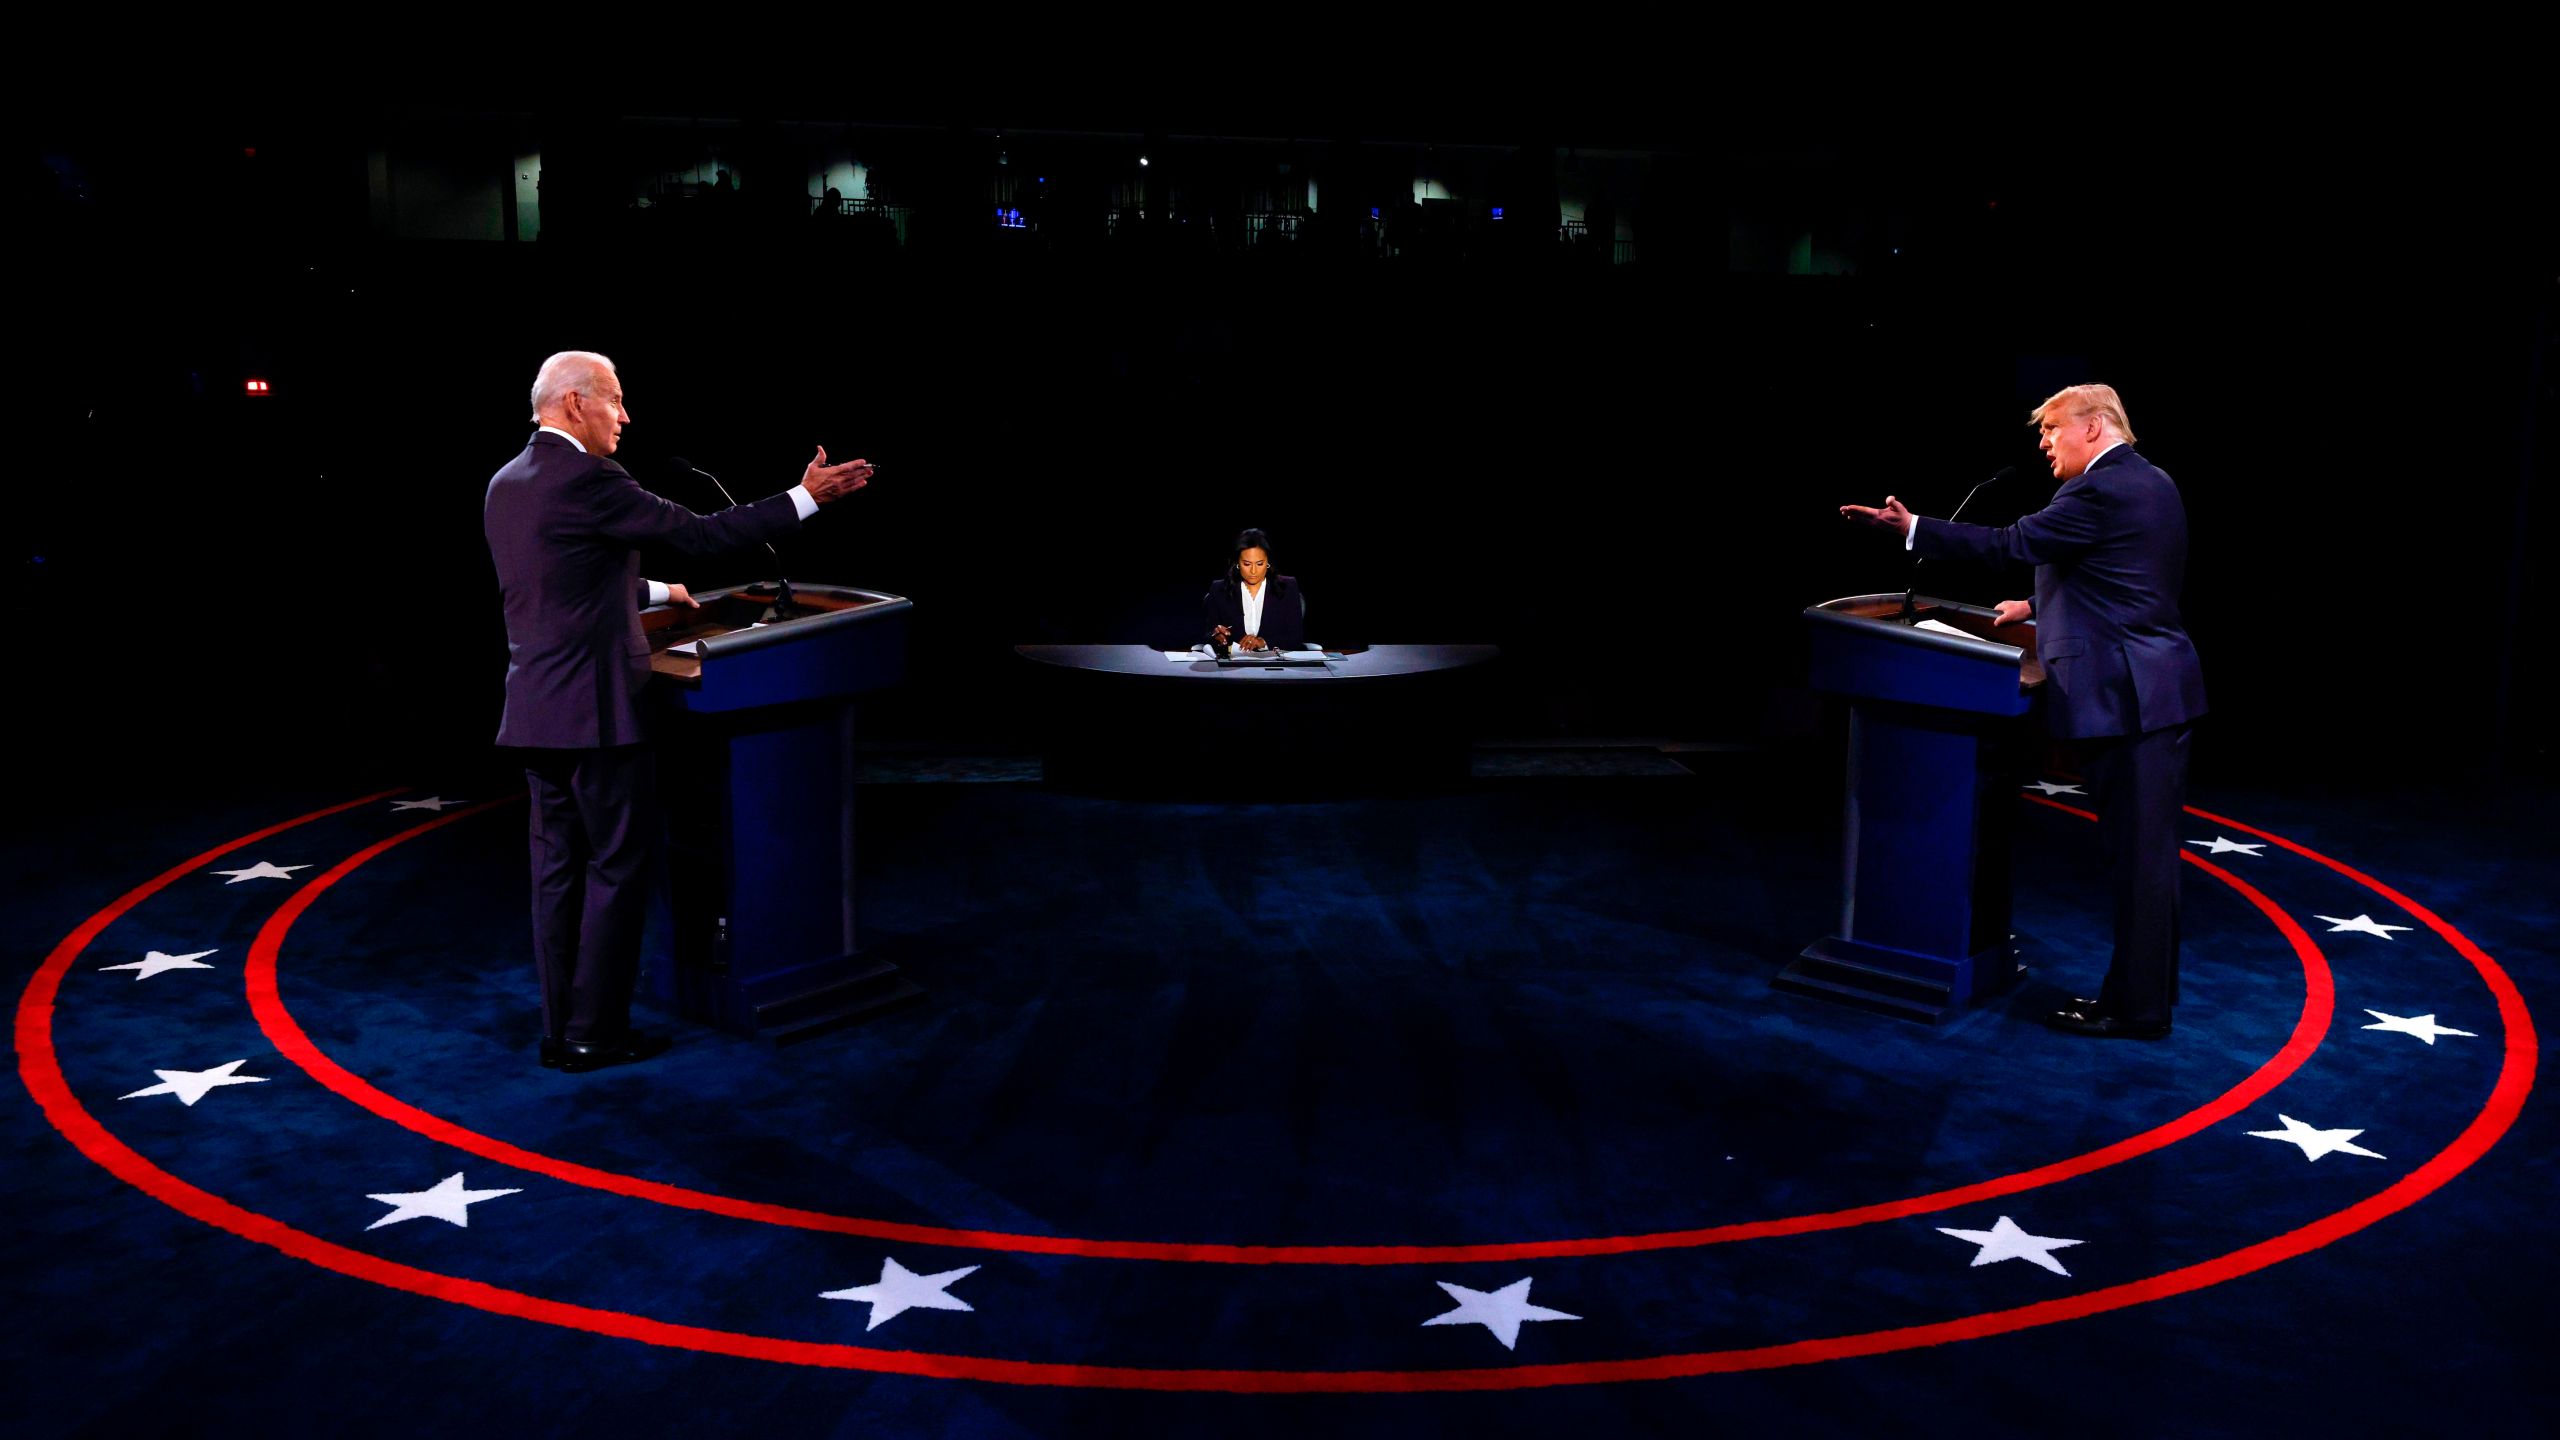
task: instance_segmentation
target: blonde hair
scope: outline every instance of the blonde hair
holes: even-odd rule
[[[2103,418],[2118,436],[2128,443],[2135,440],[2119,395],[2111,386],[2093,383],[2069,386],[2049,397],[2031,413],[2030,424],[2040,426],[2051,416],[2076,421],[2094,415]]]
[[[532,419],[540,421],[546,412],[563,403],[571,392],[593,395],[598,381],[616,370],[610,358],[594,352],[564,351],[548,357],[541,366],[531,390]]]

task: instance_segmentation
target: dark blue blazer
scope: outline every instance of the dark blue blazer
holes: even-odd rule
[[[1265,580],[1267,592],[1263,602],[1261,637],[1273,647],[1288,649],[1300,648],[1304,642],[1304,598],[1297,581],[1291,576],[1273,575]],[[1228,625],[1232,637],[1240,640],[1246,633],[1243,618],[1243,594],[1240,582],[1231,575],[1214,581],[1202,600],[1205,623],[1202,637],[1205,641],[1217,625]]]
[[[585,453],[557,435],[538,431],[522,453],[493,476],[484,501],[484,530],[501,586],[509,652],[499,746],[587,749],[642,741],[639,694],[649,677],[649,653],[638,613],[647,600],[638,546],[653,543],[704,556],[783,537],[797,529],[798,513],[787,492],[705,517],[645,491],[617,462]]]
[[[2118,445],[2061,488],[2043,509],[2003,528],[1917,519],[1911,548],[1923,558],[1953,557],[1985,564],[2033,564],[2038,655],[2045,668],[2048,726],[2057,737],[2084,738],[2139,734],[2194,720],[2206,712],[2199,658],[2182,624],[2179,603],[2187,550],[2187,525],[2180,494],[2171,478],[2126,445]]]

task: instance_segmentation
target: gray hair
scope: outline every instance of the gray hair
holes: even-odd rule
[[[541,365],[531,391],[532,418],[538,421],[546,411],[557,408],[569,393],[593,394],[596,380],[615,371],[614,362],[602,354],[582,351],[565,351],[551,355]]]

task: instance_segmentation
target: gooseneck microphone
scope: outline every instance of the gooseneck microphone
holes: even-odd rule
[[[1951,523],[1959,517],[1972,498],[1983,488],[2014,476],[2017,466],[2005,466],[1992,476],[1987,478],[1972,488],[1948,518]]]
[[[2016,466],[2004,466],[1993,475],[1976,484],[1948,516],[1948,523],[1953,523],[1980,490],[1990,485],[2012,477],[2016,472]],[[1914,554],[1907,581],[1901,616],[1905,623],[1917,623],[1913,599],[1921,558]],[[1913,523],[1916,531],[1917,520],[1916,516]]]
[[[794,618],[797,613],[792,590],[787,575],[783,575],[778,549],[770,542],[760,542],[777,564],[777,594],[769,618],[775,620]],[[735,508],[738,503],[717,476],[694,465],[684,457],[670,454],[665,462],[672,468],[686,471],[710,480],[730,507]]]

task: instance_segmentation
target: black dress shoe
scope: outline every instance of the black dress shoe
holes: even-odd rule
[[[546,1036],[540,1043],[540,1064],[547,1069],[558,1069],[562,1067],[566,1053],[564,1042]]]
[[[2171,1024],[2166,1021],[2143,1023],[2130,1022],[2116,1016],[2100,1014],[2091,1011],[2073,1010],[2058,1012],[2049,1023],[2056,1029],[2075,1034],[2105,1038],[2159,1039],[2171,1034]]]
[[[633,1034],[611,1042],[563,1042],[563,1053],[560,1068],[566,1073],[586,1073],[610,1066],[635,1063],[652,1058],[668,1048],[667,1042],[652,1037]]]

